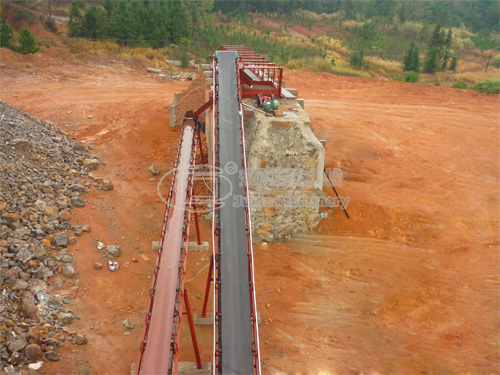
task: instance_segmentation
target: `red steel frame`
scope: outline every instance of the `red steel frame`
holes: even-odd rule
[[[174,312],[172,325],[170,353],[163,353],[170,356],[169,367],[176,375],[178,367],[178,351],[180,340],[180,331],[182,314],[183,300],[186,304],[186,307],[197,364],[197,368],[201,369],[201,364],[193,322],[187,292],[184,287],[184,283],[187,263],[187,254],[189,239],[190,220],[192,208],[192,198],[194,186],[193,181],[194,175],[193,170],[195,162],[196,152],[196,148],[195,131],[198,126],[197,119],[185,116],[180,138],[182,140],[184,136],[185,130],[188,125],[193,127],[192,142],[189,163],[189,175],[186,196],[184,201],[186,206],[184,214],[184,219],[182,237],[182,243],[180,251]],[[142,365],[145,358],[145,351],[149,334],[154,303],[155,300],[158,277],[170,215],[172,207],[167,204],[165,212],[160,244],[150,292],[150,301],[143,331],[143,338],[141,342],[138,360],[136,368],[136,375],[140,374]],[[175,184],[178,172],[177,168],[180,162],[179,158],[181,153],[182,142],[179,142],[176,162],[167,200],[171,203],[176,193]],[[163,366],[157,364],[152,354],[153,361],[146,364],[149,369],[154,368],[154,371]],[[199,228],[197,228],[198,242],[200,241],[199,234]],[[165,368],[161,368],[160,372],[165,372]],[[169,251],[177,251],[177,249],[169,249]],[[195,220],[198,219],[195,212]],[[164,319],[170,319],[168,316]]]
[[[239,57],[239,77],[241,85],[240,93],[242,98],[254,97],[258,94],[263,94],[267,96],[275,95],[276,98],[281,98],[282,94],[283,68],[271,62],[264,57],[258,54],[245,46],[239,45],[222,45],[220,49],[237,52]],[[255,80],[244,71],[249,71],[259,78],[259,80]]]

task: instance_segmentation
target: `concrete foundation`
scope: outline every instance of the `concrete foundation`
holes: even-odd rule
[[[202,362],[202,369],[197,369],[196,362],[179,362],[178,365],[178,374],[181,375],[211,375],[212,373],[212,363],[208,362]]]
[[[189,242],[188,249],[188,251],[193,252],[200,251],[204,251],[209,249],[209,243],[204,241],[201,242],[201,245],[198,245],[197,241],[193,241],[195,242]]]
[[[251,211],[253,241],[275,242],[301,232],[315,229],[319,223],[318,191],[322,191],[325,150],[313,132],[309,118],[300,105],[294,100],[285,100],[280,106],[281,116],[267,117],[259,112],[245,111],[245,140]],[[252,105],[253,101],[247,103]]]
[[[176,107],[175,105],[171,105],[170,108],[170,127],[172,130],[175,129],[176,121]]]

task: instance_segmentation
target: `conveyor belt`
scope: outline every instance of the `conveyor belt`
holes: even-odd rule
[[[219,337],[221,352],[221,374],[254,374],[254,363],[252,349],[252,332],[248,264],[247,254],[246,213],[244,206],[233,205],[233,197],[245,197],[244,187],[240,186],[240,173],[243,167],[242,144],[240,128],[240,118],[238,97],[236,52],[218,51],[218,113],[219,125],[218,136],[219,151],[218,156],[220,168],[224,171],[225,178],[219,178],[219,197],[231,196],[224,201],[219,211],[220,229],[219,241],[220,263],[220,277],[219,310],[221,318]],[[231,174],[226,171],[235,172]]]
[[[160,249],[163,249],[158,265],[156,281],[153,287],[154,301],[150,317],[150,329],[147,335],[147,341],[144,352],[144,357],[140,370],[140,374],[167,374],[172,372],[173,361],[171,348],[173,336],[176,332],[177,328],[174,321],[176,316],[176,298],[179,286],[179,264],[184,244],[183,232],[186,222],[185,217],[188,200],[188,190],[195,150],[194,145],[194,124],[192,120],[185,124],[181,138],[177,162],[177,171],[175,175],[166,211],[166,217],[164,231],[160,244]]]

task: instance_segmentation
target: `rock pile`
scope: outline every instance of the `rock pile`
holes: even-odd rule
[[[65,340],[81,344],[84,340],[75,332],[64,327],[79,316],[65,306],[71,301],[48,295],[47,287],[53,282],[61,282],[60,278],[53,280],[58,274],[71,278],[77,275],[72,257],[68,252],[67,245],[76,243],[75,235],[80,235],[85,228],[75,227],[70,222],[72,208],[86,205],[81,195],[88,192],[92,184],[98,187],[100,181],[91,172],[103,163],[96,155],[89,155],[85,146],[68,138],[64,131],[54,129],[50,123],[32,117],[0,101],[0,369],[13,374],[24,364],[59,359],[54,350],[64,344]]]

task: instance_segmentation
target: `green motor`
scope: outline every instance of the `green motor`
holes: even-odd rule
[[[262,106],[265,112],[271,112],[278,109],[279,107],[279,101],[275,99],[276,100],[267,100],[263,102]]]

